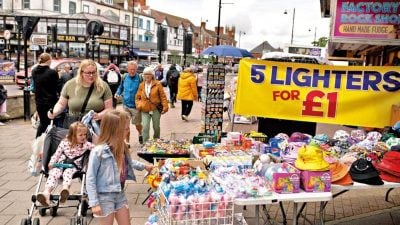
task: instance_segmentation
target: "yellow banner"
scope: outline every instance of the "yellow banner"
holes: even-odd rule
[[[392,105],[400,103],[400,67],[388,67],[336,66],[313,64],[305,64],[246,59],[240,61],[234,114],[253,116],[325,123],[371,127],[382,127],[390,125],[391,109]]]

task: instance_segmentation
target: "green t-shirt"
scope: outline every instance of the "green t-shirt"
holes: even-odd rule
[[[68,81],[65,85],[62,90],[61,95],[67,99],[68,99],[68,103],[69,113],[76,114],[80,113],[82,106],[90,88],[91,87],[81,87],[77,92],[75,91],[76,87],[76,80],[75,78]],[[91,110],[93,110],[96,112],[100,112],[105,109],[104,101],[112,98],[112,93],[108,85],[102,80],[104,88],[103,92],[97,91],[95,86],[93,90],[87,104],[84,114],[85,114]]]

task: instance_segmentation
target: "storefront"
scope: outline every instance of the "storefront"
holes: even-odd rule
[[[89,39],[87,35],[86,25],[90,20],[97,19],[103,22],[104,27],[104,31],[101,37],[97,38],[94,53],[94,58],[102,64],[107,64],[110,60],[118,63],[128,58],[129,54],[126,48],[129,39],[130,27],[110,20],[104,17],[86,14],[77,14],[67,18],[57,17],[41,17],[32,35],[48,35],[47,45],[33,47],[29,39],[27,44],[31,51],[28,52],[28,58],[33,58],[33,50],[37,50],[36,54],[46,51],[56,53],[56,57],[69,58],[92,58],[92,47],[88,44]],[[11,36],[9,49],[13,52],[12,58],[16,58],[17,46],[18,46],[17,35],[17,28],[14,16],[0,15],[0,34],[3,34],[7,23],[14,26],[11,31]],[[57,26],[57,37],[55,41],[52,40],[51,26]],[[4,35],[0,35],[0,39],[4,39]]]
[[[396,0],[370,0],[366,1],[346,0],[321,0],[321,11],[323,16],[327,17],[331,17],[332,23],[329,50],[329,56],[358,59],[363,60],[363,65],[389,65],[395,56],[400,57],[400,3]]]

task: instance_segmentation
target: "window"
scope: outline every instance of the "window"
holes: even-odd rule
[[[53,10],[56,12],[60,12],[61,10],[61,0],[53,0]]]
[[[30,0],[23,0],[23,9],[29,9],[30,7]]]
[[[130,22],[130,15],[125,15],[125,25],[131,25],[129,24]]]
[[[114,38],[119,38],[119,27],[115,25],[111,25],[111,37]]]
[[[145,35],[145,40],[143,41],[148,42],[152,42],[152,36],[149,36]]]
[[[67,27],[66,20],[64,19],[58,19],[57,22],[57,33],[60,34],[67,34]]]
[[[141,17],[139,20],[139,28],[143,28],[143,20]]]
[[[143,36],[141,35],[139,35],[138,41],[142,41],[143,40]]]
[[[83,5],[83,12],[85,13],[89,13],[89,6],[87,5]]]
[[[0,0],[0,9],[3,9],[3,0]]]
[[[101,15],[101,10],[99,9],[97,9],[97,15]]]
[[[105,0],[103,1],[107,4],[113,5],[113,0]]]
[[[67,34],[76,35],[86,35],[86,21],[84,20],[69,20],[69,33]]]
[[[69,14],[76,14],[76,2],[74,2],[70,1],[69,4]]]
[[[146,29],[149,30],[150,30],[150,22],[151,21],[147,20],[146,25]]]

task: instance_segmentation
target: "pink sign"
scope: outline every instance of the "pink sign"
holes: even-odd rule
[[[337,0],[336,11],[334,21],[334,32],[333,34],[334,38],[343,38],[366,39],[400,39],[400,1],[398,0]]]

